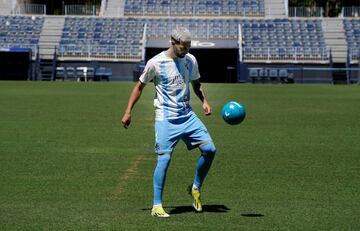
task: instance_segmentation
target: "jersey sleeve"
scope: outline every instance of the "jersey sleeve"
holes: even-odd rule
[[[192,58],[192,66],[190,76],[190,80],[196,80],[200,78],[200,72],[199,74],[198,64],[196,59],[193,55]]]
[[[152,61],[150,60],[149,60],[146,65],[144,69],[144,70],[139,78],[140,81],[145,84],[149,83],[154,77],[155,75],[155,67]]]

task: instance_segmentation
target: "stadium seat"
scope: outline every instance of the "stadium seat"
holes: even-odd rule
[[[258,74],[258,68],[249,68],[249,77],[252,83],[255,83],[257,81],[259,74],[258,76],[259,72]]]
[[[264,83],[268,82],[269,78],[268,73],[268,69],[264,68],[260,68],[259,70],[259,74],[260,80],[263,84]]]
[[[288,75],[288,70],[284,68],[280,68],[282,69],[279,69],[279,76],[281,83],[286,83],[288,82],[288,78],[289,74]]]
[[[94,68],[92,67],[83,66],[81,67],[77,67],[76,70],[76,77],[78,82],[83,81],[88,82],[86,81],[93,80],[95,73]]]
[[[96,67],[94,79],[96,81],[100,81],[104,79],[106,79],[108,81],[110,80],[110,76],[107,75],[106,71],[107,71],[105,67],[98,67],[97,69]]]
[[[62,79],[60,80],[64,81],[66,77],[65,68],[63,67],[57,67],[56,69],[55,80],[58,79]]]
[[[270,68],[269,71],[269,77],[271,82],[274,83],[278,82],[278,69],[274,68]]]
[[[65,68],[66,74],[66,79],[70,80],[74,80],[76,79],[76,75],[75,68],[73,67],[69,67],[71,66]]]

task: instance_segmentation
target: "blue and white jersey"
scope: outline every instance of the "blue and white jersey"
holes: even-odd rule
[[[195,80],[201,78],[198,69],[198,65],[195,57],[189,53],[183,58],[179,58],[173,59],[165,55],[165,51],[160,53],[148,61],[142,74],[139,79],[142,83],[146,84],[153,80],[155,86],[156,92],[154,100],[154,104],[156,115],[155,120],[160,121],[165,119],[169,120],[178,119],[185,117],[187,117],[192,110],[189,104],[190,94],[189,84],[191,80]]]

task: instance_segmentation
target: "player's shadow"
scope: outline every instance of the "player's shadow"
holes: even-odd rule
[[[241,216],[248,217],[264,217],[265,215],[264,214],[256,213],[250,212],[252,213],[242,213]]]
[[[169,214],[179,214],[186,213],[195,212],[194,208],[191,206],[170,206],[168,207],[164,206],[165,210],[168,211]],[[230,210],[227,206],[223,205],[203,205],[203,212],[218,213],[225,213],[229,211]],[[144,208],[141,210],[151,210],[151,208]]]
[[[203,212],[220,213],[225,213],[229,211],[230,209],[224,205],[203,205]],[[171,207],[167,207],[168,210],[170,214],[177,214],[194,212],[194,208],[191,206],[175,206]]]

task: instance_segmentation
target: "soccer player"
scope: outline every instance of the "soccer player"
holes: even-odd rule
[[[174,29],[171,35],[171,45],[167,50],[160,53],[148,61],[143,72],[131,93],[128,102],[126,110],[121,121],[123,126],[126,128],[130,125],[132,109],[140,97],[144,87],[152,80],[155,86],[156,92],[154,100],[155,114],[155,151],[158,155],[157,162],[153,177],[154,189],[154,196],[153,207],[151,211],[151,215],[157,217],[169,217],[169,214],[164,211],[162,204],[162,197],[165,183],[166,175],[174,148],[180,139],[184,141],[189,150],[198,147],[201,153],[199,157],[193,182],[189,187],[188,191],[193,200],[193,207],[198,212],[202,212],[202,207],[200,199],[200,189],[209,170],[215,155],[216,149],[211,137],[203,124],[193,111],[189,103],[190,97],[190,92],[189,85],[191,84],[195,93],[201,101],[205,115],[211,115],[212,110],[206,98],[203,87],[199,81],[200,76],[197,61],[195,57],[188,53],[191,46],[191,34],[188,29],[184,28]]]

